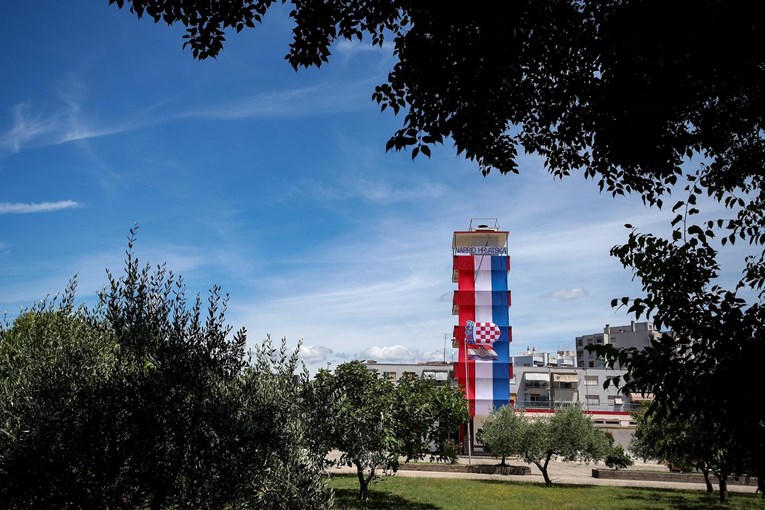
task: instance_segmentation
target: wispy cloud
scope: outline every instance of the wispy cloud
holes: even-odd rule
[[[12,127],[0,136],[0,152],[7,153],[17,153],[27,146],[43,146],[63,144],[76,141],[112,135],[133,130],[142,125],[157,122],[149,119],[142,119],[138,116],[105,125],[97,125],[87,122],[81,113],[80,106],[71,100],[66,100],[64,108],[54,114],[46,116],[32,112],[29,103],[18,103],[14,109],[14,122]]]
[[[22,203],[0,202],[0,214],[21,214],[34,213],[51,212],[78,207],[82,206],[78,202],[70,200],[62,200],[64,201],[32,203]]]
[[[392,182],[381,177],[376,179],[356,178],[350,176],[345,180],[339,183],[328,184],[314,179],[307,179],[295,185],[294,189],[297,194],[324,201],[339,201],[357,199],[382,205],[390,205],[405,202],[422,202],[439,198],[448,192],[448,186],[437,182],[419,181],[413,177],[407,184]]]
[[[364,52],[384,53],[388,53],[392,52],[394,47],[393,42],[389,41],[383,42],[382,46],[374,45],[367,41],[349,40],[343,39],[336,43],[332,48],[341,53],[352,54]]]
[[[54,109],[54,113],[45,115],[33,111],[29,103],[23,102],[16,105],[13,110],[13,126],[0,136],[0,152],[16,153],[26,146],[41,146],[63,144],[123,133],[150,126],[186,118],[200,118],[218,120],[233,120],[251,118],[289,118],[335,114],[358,110],[369,104],[370,93],[373,82],[369,80],[350,82],[325,82],[305,87],[263,92],[252,96],[236,99],[224,104],[206,104],[191,110],[170,107],[166,101],[147,106],[137,112],[100,122],[95,120],[83,106],[81,98],[82,92],[77,80],[69,80],[75,85],[69,84],[58,91],[60,102]]]
[[[182,116],[227,120],[251,118],[284,118],[333,114],[355,110],[369,103],[371,81],[366,81],[336,83],[326,82],[310,86],[262,93],[225,104],[205,106],[187,112]]]
[[[545,298],[558,300],[563,301],[567,301],[574,300],[589,296],[589,294],[587,290],[583,288],[573,288],[571,289],[561,289],[551,292],[544,294]]]
[[[12,128],[0,136],[0,148],[13,153],[17,153],[21,150],[22,146],[31,141],[49,134],[56,129],[57,120],[54,118],[46,118],[30,113],[28,103],[20,103],[14,106],[13,113],[14,120]]]

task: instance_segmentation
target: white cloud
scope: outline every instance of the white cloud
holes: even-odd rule
[[[402,345],[395,345],[393,346],[371,346],[364,350],[360,355],[360,357],[370,360],[374,360],[380,362],[394,362],[399,363],[410,362],[414,362],[416,358],[415,354],[411,352],[408,348]]]
[[[343,39],[336,43],[333,48],[343,53],[352,54],[363,52],[384,52],[389,53],[393,51],[395,45],[390,41],[383,42],[382,47],[370,43],[372,42],[367,42],[355,40],[347,40]]]
[[[64,201],[32,203],[22,203],[0,202],[0,214],[23,214],[30,213],[51,212],[78,207],[82,205],[75,201],[69,200],[62,200]]]
[[[55,129],[56,123],[55,119],[47,119],[29,114],[29,106],[25,103],[19,103],[14,108],[14,123],[12,128],[8,131],[0,136],[0,147],[15,153],[19,151],[23,145],[39,137],[46,135]]]
[[[301,345],[299,353],[299,356],[301,360],[309,364],[324,362],[327,358],[327,356],[333,353],[332,349],[321,346],[315,346]]]
[[[24,146],[43,146],[61,144],[112,135],[132,130],[144,124],[152,124],[166,119],[144,120],[140,119],[144,112],[140,112],[132,118],[108,125],[90,125],[83,117],[80,106],[72,99],[64,96],[64,108],[52,115],[47,116],[37,115],[30,112],[30,107],[25,103],[17,104],[14,109],[14,123],[11,129],[0,135],[0,151],[5,152],[18,153]]]
[[[369,102],[371,82],[336,83],[323,83],[305,87],[261,93],[224,105],[216,105],[202,108],[188,112],[185,116],[226,120],[252,118],[279,118],[331,114],[352,111]]]
[[[544,297],[557,300],[563,301],[567,301],[579,299],[589,296],[589,294],[587,290],[583,288],[572,288],[570,289],[561,289],[551,292],[545,294]]]
[[[444,362],[442,361],[450,362],[452,354],[452,348],[447,349],[426,351],[420,354],[421,355],[417,358],[421,361],[433,361]]]

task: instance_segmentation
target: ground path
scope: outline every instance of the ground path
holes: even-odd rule
[[[592,477],[592,468],[608,469],[602,462],[597,464],[587,464],[571,462],[551,461],[548,467],[548,472],[553,484],[586,485],[594,485],[691,490],[706,490],[705,483],[694,483],[642,480],[606,479]],[[542,474],[534,464],[528,464],[531,470],[531,475],[503,475],[451,472],[399,470],[395,476],[430,478],[451,478],[481,480],[512,481],[535,483],[545,483]],[[458,464],[497,464],[498,460],[492,457],[478,456],[471,459],[459,457]],[[636,461],[631,470],[653,470],[667,472],[667,467],[661,465]],[[754,493],[757,487],[753,485],[749,486],[728,484],[729,492]],[[355,468],[342,466],[331,469],[335,473],[355,474]],[[518,465],[527,465],[519,459],[509,459],[507,464]],[[712,477],[713,486],[717,489],[716,478]],[[330,458],[336,458],[338,453],[330,454]]]

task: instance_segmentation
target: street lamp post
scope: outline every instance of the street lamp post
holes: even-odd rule
[[[468,406],[469,418],[467,424],[467,438],[468,456],[469,464],[473,463],[472,462],[472,436],[471,427],[472,417],[470,414],[469,387],[468,360],[467,334],[464,341],[465,350],[465,355],[464,359],[465,365],[465,383],[466,399]]]

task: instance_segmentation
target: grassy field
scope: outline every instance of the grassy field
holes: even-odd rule
[[[358,484],[355,476],[334,476],[330,484],[335,490],[335,509],[402,510],[492,510],[496,509],[529,510],[704,510],[718,509],[739,510],[765,510],[765,503],[757,495],[731,493],[731,504],[726,506],[717,503],[717,493],[710,495],[704,492],[593,486],[567,486],[563,485],[548,487],[538,484],[472,480],[392,477],[370,486],[370,498],[366,505],[360,505],[356,499]]]

